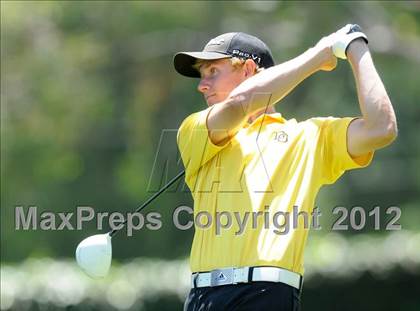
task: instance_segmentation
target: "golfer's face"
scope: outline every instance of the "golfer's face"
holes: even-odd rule
[[[201,79],[197,90],[203,94],[209,107],[226,99],[230,92],[244,80],[245,76],[242,69],[237,69],[235,70],[231,63],[230,59],[221,59],[202,66],[200,69]]]

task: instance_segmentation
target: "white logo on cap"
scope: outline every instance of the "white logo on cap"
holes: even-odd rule
[[[252,54],[238,50],[239,49],[234,49],[232,52],[232,54],[238,56],[238,57],[242,57],[249,58],[255,61],[259,64],[261,61],[261,57],[260,57],[256,54]]]

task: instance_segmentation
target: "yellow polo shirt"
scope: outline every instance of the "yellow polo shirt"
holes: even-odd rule
[[[185,179],[194,199],[194,218],[199,214],[200,227],[196,224],[190,259],[191,272],[200,272],[227,267],[262,266],[278,266],[303,275],[303,256],[309,228],[305,229],[303,216],[296,217],[297,222],[293,223],[294,206],[295,212],[306,212],[310,221],[316,195],[322,185],[334,183],[346,170],[367,166],[373,157],[373,152],[361,157],[354,159],[348,154],[346,141],[347,127],[354,118],[312,118],[299,123],[294,119],[286,120],[278,113],[261,115],[251,124],[245,125],[229,142],[222,146],[214,145],[209,138],[206,122],[211,107],[187,117],[182,123],[178,131],[177,142],[186,171]],[[217,226],[216,217],[217,213],[220,221]]]

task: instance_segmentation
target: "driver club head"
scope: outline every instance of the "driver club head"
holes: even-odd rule
[[[112,255],[112,250],[111,237],[108,233],[106,234],[99,234],[91,236],[81,241],[78,245],[76,251],[76,259],[78,264],[86,274],[93,278],[102,278],[106,276],[108,272],[111,265]]]

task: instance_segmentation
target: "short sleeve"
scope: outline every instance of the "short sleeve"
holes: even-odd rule
[[[322,179],[324,184],[330,184],[334,182],[347,170],[365,167],[369,165],[373,157],[374,153],[373,151],[361,156],[353,157],[348,153],[347,142],[347,133],[348,127],[353,120],[358,119],[349,117],[343,118],[337,118],[329,117],[327,118],[316,118],[316,122],[319,127],[318,148],[320,160],[318,163],[322,163]]]
[[[210,160],[227,145],[219,146],[214,144],[210,139],[208,134],[207,121],[208,114],[210,113],[212,107],[210,107],[205,110],[192,114],[183,121],[177,133],[177,140],[178,146],[184,166],[186,170],[186,177],[187,181],[193,175],[197,174],[198,170]]]

